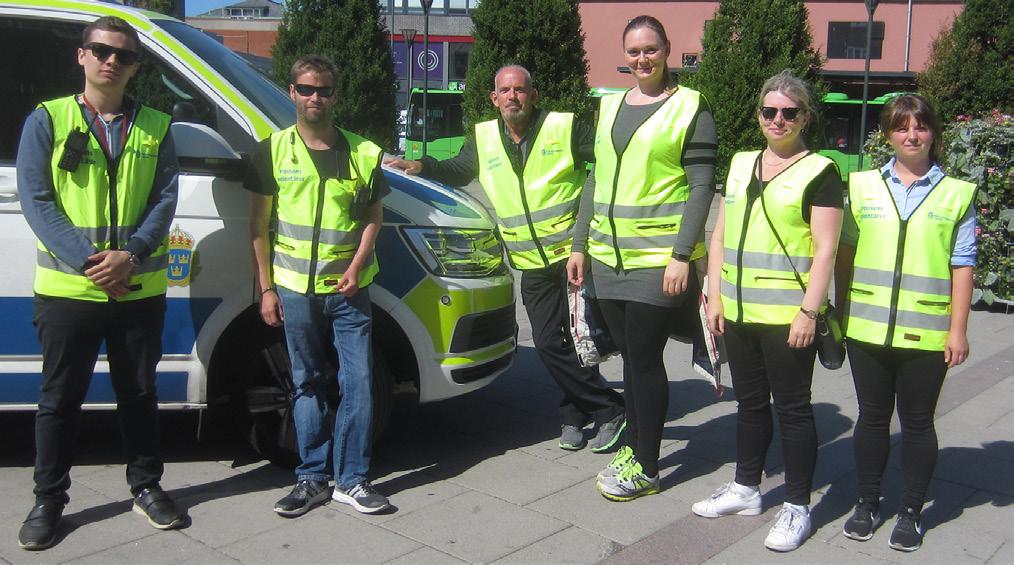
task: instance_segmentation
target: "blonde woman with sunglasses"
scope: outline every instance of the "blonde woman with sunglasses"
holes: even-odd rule
[[[814,344],[816,320],[826,301],[842,219],[843,187],[834,162],[807,149],[803,132],[816,118],[806,84],[786,70],[764,82],[755,115],[768,145],[763,150],[742,152],[733,156],[711,243],[708,268],[709,328],[714,335],[724,335],[737,403],[737,456],[735,480],[720,486],[712,496],[693,505],[693,513],[710,519],[728,515],[758,515],[762,512],[759,487],[767,451],[773,436],[772,399],[778,418],[785,470],[785,501],[764,544],[774,551],[794,551],[811,533],[809,503],[817,451],[817,439],[810,392],[816,350]]]

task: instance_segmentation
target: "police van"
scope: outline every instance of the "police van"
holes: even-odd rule
[[[83,0],[0,0],[0,34],[4,47],[0,73],[0,245],[3,249],[0,288],[0,410],[31,410],[36,407],[41,379],[41,351],[32,322],[36,239],[20,212],[16,182],[15,159],[22,123],[39,102],[80,91],[84,79],[75,57],[85,25],[103,15],[119,16],[138,30],[144,50],[141,68],[128,87],[128,95],[174,116],[171,130],[180,161],[179,202],[169,236],[167,315],[157,380],[160,406],[165,409],[203,409],[220,404],[238,405],[250,418],[255,446],[271,458],[293,444],[289,411],[292,388],[283,333],[260,322],[248,240],[249,196],[241,186],[245,168],[257,141],[295,122],[295,107],[285,92],[211,36],[170,17],[113,4]],[[371,288],[374,316],[375,379],[374,392],[376,427],[387,421],[395,391],[415,394],[420,402],[436,401],[474,390],[491,382],[511,364],[516,347],[515,292],[492,222],[482,205],[466,194],[385,168],[392,193],[384,199],[384,223],[376,245],[381,270]],[[100,356],[86,401],[88,408],[115,408],[107,360]]]

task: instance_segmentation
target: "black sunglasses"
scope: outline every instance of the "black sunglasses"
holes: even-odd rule
[[[760,113],[763,119],[769,121],[774,120],[780,110],[784,121],[791,122],[795,121],[799,114],[800,108],[796,107],[789,107],[781,108],[766,106],[762,106],[760,109]]]
[[[113,47],[102,43],[92,42],[83,46],[84,49],[90,50],[99,61],[105,62],[111,55],[115,54],[117,62],[126,66],[130,66],[138,62],[140,58],[140,54],[132,50]]]
[[[335,89],[334,85],[328,86],[314,86],[303,84],[295,84],[294,89],[298,94],[304,97],[311,97],[314,93],[323,98],[328,98],[334,95]]]

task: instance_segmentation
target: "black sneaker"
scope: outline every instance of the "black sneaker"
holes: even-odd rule
[[[332,500],[342,503],[352,505],[359,513],[373,514],[387,509],[390,505],[388,499],[376,491],[368,481],[364,481],[354,486],[346,491],[336,486],[333,492]]]
[[[848,538],[859,541],[866,541],[872,538],[874,532],[881,522],[878,500],[859,498],[853,514],[845,523],[843,527],[843,534]]]
[[[47,549],[52,546],[55,540],[57,528],[61,519],[63,510],[65,505],[60,502],[38,503],[31,511],[21,526],[18,537],[18,544],[23,549],[31,551]]]
[[[329,497],[329,487],[327,481],[300,480],[294,487],[291,492],[276,503],[273,510],[278,514],[287,517],[296,517],[304,514],[313,508],[326,502]]]
[[[157,485],[143,490],[134,497],[133,508],[134,512],[146,517],[150,525],[157,529],[164,530],[176,529],[182,527],[186,520],[186,514],[178,509],[174,501]]]
[[[923,531],[921,525],[921,515],[913,509],[909,508],[898,513],[897,521],[889,541],[889,546],[893,549],[901,551],[910,552],[915,551],[921,547],[923,536]]]

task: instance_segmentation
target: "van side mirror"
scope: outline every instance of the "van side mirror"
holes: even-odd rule
[[[244,160],[218,132],[203,124],[187,122],[175,122],[171,124],[170,130],[176,150],[181,172],[212,175],[231,180],[243,179],[246,165]]]

